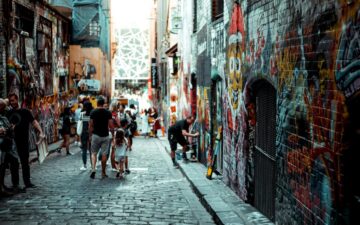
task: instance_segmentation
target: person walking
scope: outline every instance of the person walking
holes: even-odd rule
[[[126,152],[128,148],[128,142],[126,138],[125,137],[125,131],[122,129],[118,129],[115,133],[114,145],[115,159],[117,166],[117,172],[118,170],[116,177],[120,178],[121,179],[123,178],[124,170],[124,166],[125,162]]]
[[[185,162],[189,161],[186,155],[186,152],[188,148],[188,143],[185,137],[195,137],[199,136],[199,133],[197,132],[193,134],[189,133],[189,126],[195,121],[194,116],[188,116],[186,119],[180,120],[176,122],[176,123],[169,127],[168,132],[168,140],[170,145],[171,151],[171,158],[174,166],[177,167],[177,164],[175,160],[175,152],[177,149],[177,144],[179,143],[182,147],[183,148],[182,157]]]
[[[136,120],[135,122],[132,116],[131,111],[130,109],[126,109],[125,112],[128,116],[128,121],[130,121],[128,125],[128,131],[129,151],[132,151],[133,138],[135,133],[137,129],[137,125]]]
[[[65,107],[64,111],[60,114],[60,118],[61,116],[63,122],[61,132],[60,130],[63,139],[63,143],[62,144],[57,150],[60,154],[63,147],[64,148],[66,149],[66,155],[71,155],[69,148],[70,144],[71,123],[71,108],[69,107]]]
[[[149,137],[149,122],[148,111],[145,109],[142,116],[141,125],[141,130],[142,134],[145,138]]]
[[[102,173],[103,178],[107,177],[106,172],[106,164],[108,152],[109,141],[109,126],[111,126],[111,122],[112,118],[111,112],[104,107],[105,101],[103,97],[99,97],[97,101],[97,108],[92,111],[90,115],[89,132],[90,137],[91,141],[91,148],[92,166],[92,170],[90,178],[94,179],[96,172],[96,168],[97,154],[101,148],[102,161],[101,159]]]
[[[9,94],[9,102],[12,109],[8,113],[8,118],[10,122],[14,125],[14,138],[16,145],[17,151],[20,159],[24,184],[26,188],[33,188],[37,187],[31,182],[30,174],[29,157],[29,129],[31,124],[38,132],[39,139],[46,138],[37,120],[35,120],[31,112],[27,109],[19,107],[19,102],[18,97],[15,93]]]
[[[119,127],[120,129],[120,121],[119,116],[118,107],[117,103],[113,102],[111,105],[110,109],[111,111],[112,117],[110,129],[111,137],[116,137],[115,136],[115,132]],[[113,138],[110,141],[109,148],[109,152],[111,148],[110,160],[113,170],[117,171],[115,163],[115,153],[112,147],[111,146],[113,142]]]
[[[74,113],[74,118],[76,124],[80,119],[80,116],[83,111],[83,105],[84,104],[80,103],[78,104],[78,108],[76,109]],[[81,140],[80,136],[76,134],[76,136],[75,145],[80,146],[81,144]]]
[[[122,118],[124,119],[121,119],[120,124],[121,127],[124,131],[124,135],[127,140],[127,141],[128,151],[129,149],[129,137],[131,132],[130,131],[129,127],[129,123],[127,119],[126,118]],[[128,161],[128,156],[126,153],[125,158],[125,173],[128,174],[130,173]],[[125,115],[127,115],[126,112]]]
[[[79,119],[82,121],[83,125],[82,131],[80,136],[81,144],[82,155],[83,167],[80,168],[80,170],[87,170],[87,153],[89,149],[89,128],[90,116],[91,112],[93,109],[92,104],[89,102],[84,102],[83,110],[81,114]],[[90,155],[90,162],[91,160],[91,153]]]

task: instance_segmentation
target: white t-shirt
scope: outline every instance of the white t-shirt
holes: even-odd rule
[[[115,161],[120,161],[120,159],[126,156],[127,143],[127,141],[128,140],[124,139],[124,143],[120,145],[116,145],[115,148]]]

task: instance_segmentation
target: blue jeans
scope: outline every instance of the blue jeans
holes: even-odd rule
[[[87,156],[87,153],[89,149],[88,147],[89,143],[89,133],[87,132],[83,132],[81,135],[81,142],[82,156],[83,164],[86,165],[87,159],[86,160]],[[91,159],[91,156],[90,154],[90,158]],[[90,162],[92,161],[90,160]]]

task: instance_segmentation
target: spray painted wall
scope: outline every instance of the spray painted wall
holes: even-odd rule
[[[6,41],[4,37],[4,25],[2,13],[3,11],[3,4],[0,4],[0,96],[1,98],[5,98],[6,94]]]
[[[254,164],[253,151],[254,147],[256,119],[253,83],[261,79],[266,80],[276,88],[277,96],[276,161],[276,224],[326,224],[350,224],[351,215],[359,205],[352,203],[354,195],[359,194],[359,188],[353,185],[351,171],[360,168],[352,161],[359,154],[353,150],[359,147],[359,120],[354,115],[359,112],[354,105],[359,103],[360,76],[359,63],[360,2],[356,1],[282,1],[239,1],[225,0],[224,15],[226,43],[226,59],[223,65],[224,71],[223,122],[224,180],[243,200],[253,203]],[[350,216],[344,213],[350,210]]]
[[[11,93],[15,93],[20,97],[21,107],[30,109],[46,134],[48,143],[54,142],[58,140],[58,134],[57,126],[58,116],[63,105],[68,99],[61,97],[67,90],[67,82],[69,71],[69,53],[67,47],[69,21],[40,3],[34,4],[24,0],[22,1],[6,1],[7,6],[13,10],[7,20],[9,27],[13,27],[13,29],[9,28],[6,34],[6,78],[7,94]],[[30,141],[30,149],[35,149],[35,135],[33,130],[31,130]]]

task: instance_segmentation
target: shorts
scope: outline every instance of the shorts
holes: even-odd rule
[[[63,135],[70,135],[71,132],[70,127],[64,127],[60,130],[60,134]]]
[[[118,156],[120,157],[115,157],[115,162],[119,163],[120,162],[124,162],[126,156]]]
[[[101,155],[108,155],[109,153],[109,148],[110,140],[108,136],[104,137],[101,137],[95,134],[92,135],[91,144],[91,151],[93,154],[97,154],[101,148]]]
[[[169,133],[168,136],[169,143],[170,145],[171,151],[176,151],[177,149],[177,143],[178,143],[182,146],[189,144],[187,142],[187,141],[183,135],[175,135],[171,133]]]

